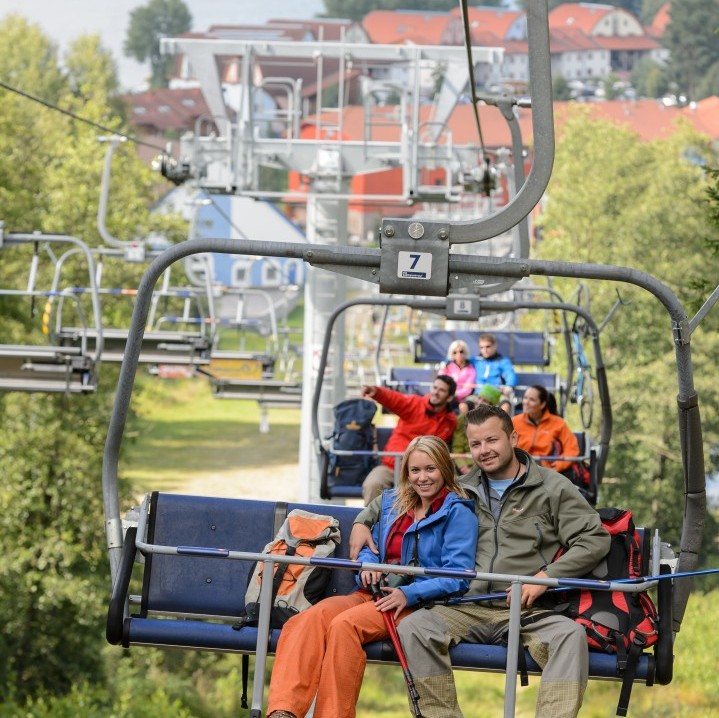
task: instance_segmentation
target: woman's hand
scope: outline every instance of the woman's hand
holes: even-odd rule
[[[369,571],[365,570],[360,572],[360,579],[363,587],[368,589],[373,584],[379,584],[384,576],[383,572],[377,571]]]
[[[402,611],[407,605],[407,599],[405,593],[399,588],[393,588],[381,586],[382,592],[386,594],[381,598],[376,600],[376,605],[378,610],[383,612],[394,611],[394,618],[397,619]]]

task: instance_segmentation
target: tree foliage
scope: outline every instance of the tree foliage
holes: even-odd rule
[[[100,485],[103,444],[116,376],[111,366],[103,365],[97,394],[88,396],[0,393],[0,475],[0,595],[13,598],[0,603],[0,695],[23,703],[31,696],[66,693],[74,683],[104,681],[102,629],[109,586]],[[0,212],[6,234],[37,231],[72,235],[95,247],[99,242],[96,221],[104,148],[99,142],[97,129],[4,89],[0,110]],[[8,83],[104,126],[122,131],[125,127],[116,99],[117,78],[114,64],[95,36],[81,37],[70,47],[62,70],[55,48],[36,27],[13,15],[0,24],[0,43],[7,50],[0,59],[0,71]],[[156,182],[139,160],[133,147],[124,146],[117,158],[117,172],[123,179],[112,188],[108,224],[117,235],[130,240],[149,227],[149,202],[156,194]],[[47,343],[37,327],[43,305],[4,297],[0,305],[0,334],[4,343]],[[26,285],[32,251],[24,252],[25,247],[1,248],[3,286]],[[37,286],[48,286],[52,268],[40,267]],[[87,274],[69,279],[69,286],[85,286]],[[166,227],[180,228],[177,219],[162,219]],[[136,288],[139,268],[133,268]]]
[[[705,238],[709,235],[705,172],[689,156],[711,157],[708,140],[684,125],[669,139],[642,143],[630,131],[602,121],[589,121],[580,107],[575,117],[568,122],[557,145],[555,168],[548,192],[549,199],[543,221],[543,239],[538,251],[544,259],[560,259],[571,256],[573,260],[628,266],[652,274],[674,291],[691,317],[706,297],[708,256]],[[683,516],[683,478],[677,424],[675,363],[670,320],[662,305],[645,291],[632,286],[616,287],[606,282],[591,282],[590,287],[592,313],[600,320],[615,302],[617,288],[628,305],[622,308],[601,335],[611,392],[614,423],[608,466],[601,498],[602,505],[627,505],[635,510],[643,526],[660,526],[666,538],[676,545]],[[719,435],[718,391],[712,366],[719,347],[719,321],[714,314],[704,322],[693,343],[694,380],[700,399],[706,448],[716,442]],[[568,279],[555,283],[567,297],[575,287]]]
[[[130,21],[124,45],[124,54],[141,62],[149,60],[151,68],[151,83],[153,87],[167,87],[173,58],[164,56],[160,53],[160,39],[177,35],[190,31],[192,27],[192,17],[183,0],[150,0],[147,4],[130,11]]]
[[[670,78],[677,84],[678,92],[686,95],[689,100],[698,100],[704,97],[703,92],[708,90],[701,85],[702,78],[719,62],[719,0],[683,0],[671,3],[670,20],[663,37],[663,43],[670,52],[669,67]]]

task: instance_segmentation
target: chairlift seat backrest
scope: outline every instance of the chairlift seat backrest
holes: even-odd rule
[[[512,331],[502,332],[491,332],[497,339],[497,352],[511,359],[514,364],[544,366],[549,364],[549,350],[545,335],[541,332],[532,332]],[[471,355],[478,355],[479,336],[485,331],[475,330],[423,330],[415,344],[415,362],[440,362],[446,359],[449,346],[453,340],[463,340],[468,344]]]

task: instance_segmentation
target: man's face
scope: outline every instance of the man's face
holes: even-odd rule
[[[443,381],[439,380],[435,380],[431,388],[429,395],[429,403],[433,408],[440,409],[444,408],[450,400],[452,395],[450,394],[448,385]]]
[[[496,352],[496,344],[488,340],[479,340],[479,352],[481,357],[488,359],[494,356]]]
[[[466,431],[471,455],[477,465],[491,478],[508,478],[503,475],[508,471],[514,459],[514,449],[517,443],[517,435],[515,430],[508,436],[499,417],[491,417],[481,424],[467,424]]]

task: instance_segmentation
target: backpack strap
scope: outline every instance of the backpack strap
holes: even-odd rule
[[[633,641],[629,648],[623,676],[621,689],[617,707],[616,715],[621,716],[626,716],[627,714],[633,683],[639,658],[643,651],[643,644]]]
[[[276,502],[274,510],[272,537],[276,536],[285,520],[287,516],[288,503],[284,502]],[[247,697],[247,692],[249,669],[249,654],[243,654],[241,667],[242,677],[241,708],[248,708]],[[281,572],[278,566],[277,574],[273,582],[272,602],[273,603],[283,576],[287,568],[287,564],[283,564]],[[248,617],[244,616],[237,624],[233,625],[234,629],[238,630],[248,622]],[[295,551],[294,548],[288,547],[288,556],[290,553],[290,548],[292,548],[292,555]],[[250,571],[249,581],[252,571]]]

